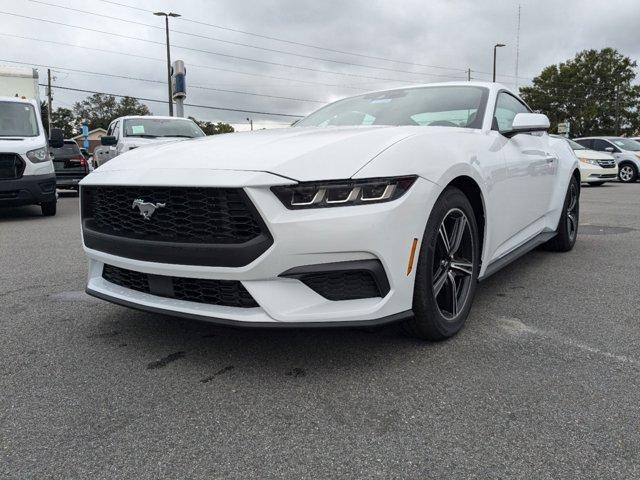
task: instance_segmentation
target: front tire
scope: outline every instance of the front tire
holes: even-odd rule
[[[635,182],[638,178],[638,171],[634,164],[629,163],[625,163],[619,166],[618,178],[620,182],[625,183],[631,183]]]
[[[441,194],[434,207],[429,218],[422,241],[415,278],[413,305],[414,317],[406,322],[406,327],[409,333],[422,339],[436,341],[443,340],[456,334],[463,326],[469,313],[475,293],[479,268],[479,234],[473,209],[467,197],[458,188],[450,187]]]
[[[572,177],[566,194],[562,212],[558,226],[556,236],[544,245],[546,249],[551,251],[566,252],[573,248],[577,239],[579,220],[579,198],[580,192],[579,185],[575,177]]]
[[[55,216],[57,208],[57,202],[58,201],[54,200],[53,201],[45,202],[41,203],[41,207],[42,215],[45,216]]]

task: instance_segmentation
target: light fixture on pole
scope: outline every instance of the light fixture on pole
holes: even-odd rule
[[[497,48],[507,46],[504,44],[499,43],[495,45],[494,44],[493,53],[493,81],[495,84],[496,80],[496,56]]]
[[[171,66],[170,51],[169,28],[169,17],[180,17],[181,15],[171,12],[154,12],[154,15],[159,16],[165,16],[166,37],[167,63],[168,92],[169,111],[169,115],[173,117],[173,105],[171,85]]]
[[[247,117],[246,119],[250,124],[250,128],[252,132],[253,130],[253,120]]]

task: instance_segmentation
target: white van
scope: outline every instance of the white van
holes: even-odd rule
[[[193,120],[179,117],[159,116],[125,116],[113,120],[108,128],[107,135],[101,137],[101,143],[104,147],[99,147],[94,153],[94,157],[98,166],[118,155],[127,151],[152,144],[157,144],[163,142],[170,142],[206,136]]]
[[[49,154],[49,147],[60,147],[64,144],[62,130],[52,129],[50,143],[48,141],[42,124],[38,91],[38,75],[36,69],[24,68],[0,67],[0,206],[40,205],[44,216],[51,216],[56,214],[56,178],[52,161]]]

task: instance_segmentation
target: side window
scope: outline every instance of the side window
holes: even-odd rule
[[[593,140],[589,139],[580,139],[578,140],[574,140],[578,143],[588,149],[593,149]]]
[[[515,116],[519,113],[530,113],[530,110],[521,102],[513,96],[502,91],[498,96],[493,123],[493,128],[502,131],[511,130]]]
[[[112,122],[109,126],[107,130],[106,136],[111,136],[113,135],[113,131],[114,123]]]
[[[613,147],[615,152],[615,147],[605,140],[601,139],[594,139],[592,148],[593,150],[602,151],[606,151],[606,147],[607,148]]]
[[[119,123],[117,120],[113,125],[113,130],[112,135],[115,136],[116,140],[119,139]]]

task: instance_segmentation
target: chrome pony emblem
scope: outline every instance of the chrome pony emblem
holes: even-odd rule
[[[132,204],[132,208],[134,209],[138,208],[139,211],[145,220],[149,220],[154,213],[157,209],[165,207],[167,205],[164,203],[156,203],[146,202],[142,199],[135,199]]]

